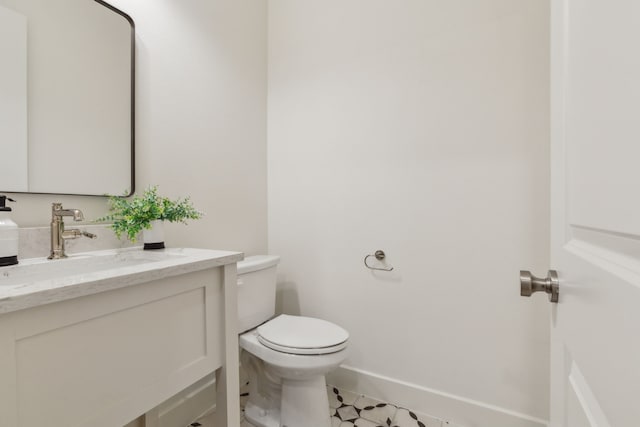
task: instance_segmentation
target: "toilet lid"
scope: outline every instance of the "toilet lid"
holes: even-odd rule
[[[258,340],[264,345],[274,350],[294,354],[324,354],[333,353],[346,348],[349,336],[346,330],[328,321],[308,317],[281,315],[257,327]]]

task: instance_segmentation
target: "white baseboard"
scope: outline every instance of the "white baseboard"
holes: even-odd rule
[[[327,383],[343,389],[361,394],[410,409],[417,412],[429,415],[466,427],[548,427],[548,421],[512,411],[496,406],[397,380],[347,366],[342,366],[327,376]]]

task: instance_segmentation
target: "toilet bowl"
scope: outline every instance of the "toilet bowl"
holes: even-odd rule
[[[275,313],[275,270],[280,257],[273,256],[250,257],[238,263],[238,279],[239,321],[241,333],[239,339],[241,350],[241,363],[249,377],[249,398],[245,406],[245,418],[257,427],[330,427],[331,423],[326,388],[325,375],[340,365],[347,358],[348,332],[335,324],[321,319],[299,316],[282,315],[272,318]]]

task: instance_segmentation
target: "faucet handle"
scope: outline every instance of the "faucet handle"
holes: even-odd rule
[[[86,231],[75,228],[71,228],[73,229],[67,229],[62,232],[61,235],[63,239],[75,239],[84,236],[92,239],[96,239],[98,236],[94,234]]]

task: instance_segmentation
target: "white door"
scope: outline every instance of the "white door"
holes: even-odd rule
[[[560,300],[552,309],[551,427],[640,427],[640,0],[552,0],[552,252],[551,263],[560,276]]]

